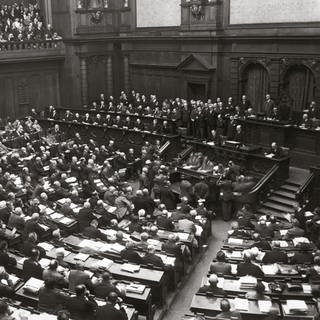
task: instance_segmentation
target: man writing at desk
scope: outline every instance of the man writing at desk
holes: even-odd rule
[[[271,148],[268,153],[267,151],[265,154],[266,158],[267,157],[275,159],[279,159],[283,157],[283,152],[282,148],[278,146],[276,142],[272,142],[271,147]]]

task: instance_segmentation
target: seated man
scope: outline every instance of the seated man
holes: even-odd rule
[[[121,295],[120,291],[117,289],[116,284],[112,283],[112,275],[108,272],[104,272],[93,285],[93,291],[94,295],[98,298],[105,299],[105,297],[108,297],[111,292],[115,292],[119,295]]]
[[[250,300],[270,300],[272,299],[268,296],[267,296],[264,294],[265,290],[265,285],[260,281],[258,281],[255,288],[255,292],[248,292],[245,297]]]
[[[75,292],[75,288],[79,285],[86,285],[87,288],[90,289],[92,288],[92,284],[88,273],[84,272],[84,267],[82,262],[77,262],[74,269],[70,270],[68,278],[69,286],[69,291],[74,292]]]
[[[272,142],[271,147],[271,149],[267,152],[265,153],[266,157],[268,155],[270,157],[275,158],[273,159],[278,159],[282,157],[283,156],[283,152],[281,147],[278,146],[276,142]]]
[[[289,229],[288,230],[287,234],[285,235],[285,239],[292,239],[296,237],[303,237],[305,233],[303,229],[302,229],[298,220],[296,219],[292,219],[292,227]]]
[[[213,273],[225,275],[231,275],[231,264],[226,262],[226,256],[224,252],[222,251],[218,251],[216,255],[216,258],[217,262],[213,262],[210,266],[210,273]]]
[[[254,234],[253,232],[252,238],[254,241],[254,243],[250,248],[256,247],[257,248],[260,250],[269,251],[267,250],[272,250],[271,246],[269,242],[265,240],[262,240],[260,234],[256,232]]]
[[[218,320],[232,319],[236,319],[241,320],[241,315],[239,312],[235,311],[231,311],[231,306],[229,300],[225,299],[222,299],[220,303],[220,305],[221,313],[218,314],[215,319]]]
[[[32,249],[31,251],[30,258],[25,260],[23,264],[23,273],[24,279],[28,280],[29,278],[33,277],[38,279],[42,279],[42,276],[43,270],[40,264],[39,263],[40,252],[36,249]]]
[[[105,305],[98,307],[96,314],[96,320],[103,320],[107,319],[114,320],[112,319],[119,320],[127,320],[128,318],[126,312],[121,303],[122,301],[115,292],[111,292],[107,298],[107,302]]]
[[[312,253],[312,251],[310,251],[310,245],[307,243],[302,242],[302,243],[299,244],[300,250],[301,251],[298,251],[291,257],[290,262],[293,264],[309,264],[313,263],[314,259],[314,257]]]
[[[274,231],[272,226],[270,224],[269,227],[266,223],[266,220],[262,219],[260,219],[255,228],[255,231],[260,234],[261,237],[265,239],[267,238],[272,239],[274,236]]]
[[[243,257],[244,261],[244,262],[239,263],[237,267],[237,275],[240,276],[247,276],[247,275],[258,278],[262,278],[264,275],[263,271],[262,270],[259,266],[254,264],[251,262],[252,258],[251,253],[249,252],[245,252]]]
[[[3,297],[7,297],[11,298],[14,294],[14,286],[12,282],[9,278],[9,275],[6,271],[4,267],[0,267],[0,296]]]
[[[147,253],[142,259],[143,264],[147,265],[149,264],[164,269],[164,264],[161,258],[155,254],[155,248],[153,245],[149,245],[147,248]]]
[[[139,255],[134,249],[134,244],[132,241],[128,241],[126,244],[126,248],[121,251],[120,254],[121,258],[130,262],[138,264],[141,264],[142,261],[140,256]]]
[[[218,278],[216,274],[211,274],[208,280],[209,284],[210,285],[205,285],[200,288],[198,292],[201,293],[207,293],[209,292],[215,295],[221,295],[221,296],[225,295],[225,291],[221,288],[218,287]]]
[[[99,224],[97,220],[95,219],[93,219],[90,224],[90,225],[84,228],[83,232],[82,232],[84,236],[94,239],[100,239],[104,241],[107,241],[108,239],[107,235],[103,234],[98,228]]]
[[[280,263],[284,263],[284,264],[288,263],[288,257],[286,253],[280,249],[280,242],[278,241],[274,241],[273,246],[275,247],[270,251],[266,252],[262,260],[262,262],[267,264]]]

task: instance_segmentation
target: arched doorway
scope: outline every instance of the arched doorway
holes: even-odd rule
[[[288,94],[292,101],[292,111],[299,112],[307,108],[307,107],[310,102],[314,97],[315,93],[315,81],[314,76],[310,69],[303,65],[295,65],[290,67],[287,71],[284,76],[283,83],[283,87],[284,91]]]
[[[242,74],[242,93],[245,93],[250,101],[253,107],[256,112],[264,112],[264,106],[265,96],[269,91],[270,82],[269,81],[269,76],[268,72],[265,67],[260,64],[256,63],[257,64],[251,64],[246,67]]]

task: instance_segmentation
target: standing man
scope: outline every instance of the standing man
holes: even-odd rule
[[[266,114],[267,118],[270,118],[272,112],[275,106],[275,103],[271,98],[270,94],[267,94],[266,96],[266,100],[264,104],[264,110]]]

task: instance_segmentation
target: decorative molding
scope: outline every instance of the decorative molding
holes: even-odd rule
[[[271,59],[266,57],[240,57],[239,60],[240,65],[258,64],[260,64],[264,66],[266,69],[271,63]]]
[[[320,71],[320,59],[317,57],[311,57],[306,59],[292,58],[290,58],[284,57],[280,59],[280,67],[282,72],[286,72],[291,66],[296,65],[302,65],[308,68],[313,72],[315,73],[319,73]]]

